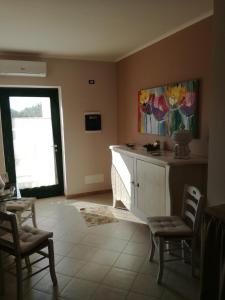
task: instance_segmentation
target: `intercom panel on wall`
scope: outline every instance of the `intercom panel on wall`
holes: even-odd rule
[[[88,132],[100,132],[102,129],[101,120],[101,116],[100,112],[86,112],[85,114],[84,112],[85,124],[85,131]]]

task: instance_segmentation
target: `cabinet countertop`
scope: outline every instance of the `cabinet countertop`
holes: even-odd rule
[[[207,165],[208,162],[207,157],[191,154],[190,158],[188,159],[175,159],[174,157],[174,153],[171,151],[160,151],[160,155],[155,156],[155,155],[150,152],[147,152],[147,150],[139,148],[135,149],[136,148],[132,149],[124,145],[111,145],[109,148],[112,150],[117,152],[126,154],[149,162],[155,164],[163,166],[169,165],[170,166],[188,165],[199,164],[203,164]]]

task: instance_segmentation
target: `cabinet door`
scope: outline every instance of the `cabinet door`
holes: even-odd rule
[[[133,200],[134,194],[134,183],[133,185],[134,177],[134,159],[129,156],[116,152],[112,151],[112,160],[114,171],[114,186],[115,192],[114,192],[116,200],[121,200],[125,206],[129,209],[132,209],[133,203],[132,198]]]
[[[165,198],[166,188],[165,168],[160,166],[149,163],[138,159],[136,167],[137,167],[137,174],[136,181],[137,185],[136,192],[136,200],[135,205],[137,209],[141,211],[147,216],[156,216],[165,215],[165,211],[166,209],[165,204],[166,196]]]

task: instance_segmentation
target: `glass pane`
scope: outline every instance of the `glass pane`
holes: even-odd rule
[[[52,185],[57,184],[57,178],[55,158],[55,151],[57,151],[54,146],[52,130],[50,99],[49,97],[10,97],[10,104],[12,123],[13,140],[14,148],[15,162],[17,183],[19,188],[29,188]]]

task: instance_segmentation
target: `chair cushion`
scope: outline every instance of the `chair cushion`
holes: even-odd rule
[[[24,254],[28,252],[33,250],[49,238],[53,237],[53,233],[45,231],[26,225],[19,230],[19,235],[20,249],[22,254]],[[12,234],[8,233],[2,236],[1,235],[1,239],[8,241],[12,243]]]
[[[13,212],[18,211],[24,211],[30,208],[34,200],[34,198],[28,198],[27,200],[25,197],[23,201],[23,198],[19,199],[21,200],[15,200],[7,201],[6,204],[6,210]]]
[[[41,230],[33,227],[26,225],[21,228],[19,235],[21,251],[23,253],[29,251],[42,243],[49,238],[53,237],[53,233],[51,232]]]
[[[161,217],[149,217],[148,219],[148,223],[151,231],[153,235],[157,236],[172,237],[187,237],[192,236],[193,232],[190,227],[188,227],[180,217],[176,216],[163,216]]]

